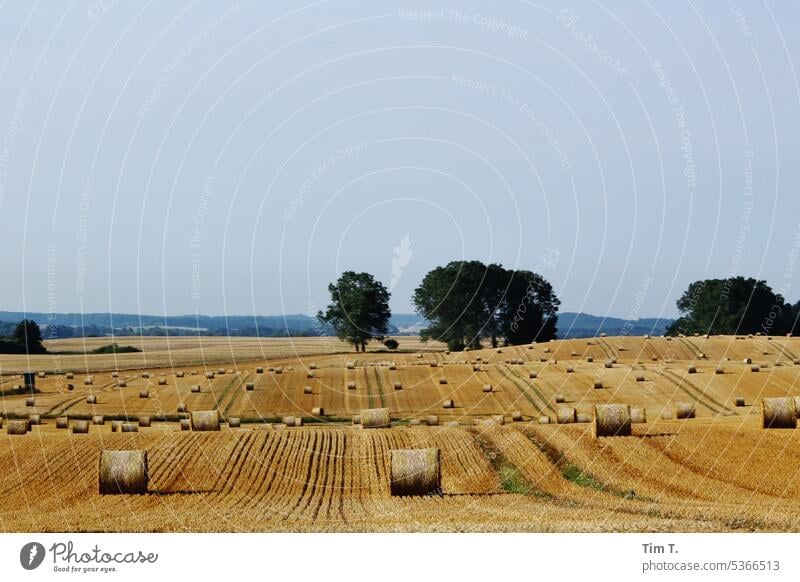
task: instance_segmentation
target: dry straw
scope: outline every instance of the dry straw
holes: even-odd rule
[[[105,421],[104,416],[100,415],[94,415],[92,418],[92,423],[95,425],[104,425]]]
[[[167,385],[167,381],[166,377],[162,376],[159,378],[158,385],[162,386]]]
[[[215,375],[214,372],[206,372],[206,378],[209,379],[214,379]]]
[[[151,418],[148,416],[143,416],[139,417],[138,422],[139,427],[150,427],[151,425]]]
[[[117,451],[113,450],[103,450],[100,455],[98,477],[99,493],[103,495],[112,494],[143,494],[147,492],[149,476],[148,471],[148,459],[146,451],[134,450]]]
[[[125,381],[119,381],[118,383],[118,387],[120,388],[124,388],[127,387],[127,382]]]
[[[581,413],[577,413],[576,416],[576,422],[579,423],[591,423],[592,421],[592,416],[588,414]]]
[[[187,411],[187,407],[185,403],[182,403],[177,405],[176,410],[179,413],[184,413]]]
[[[191,413],[191,425],[193,431],[220,431],[220,421],[218,411],[213,410],[211,411],[195,411]]]
[[[194,393],[200,393],[201,391],[201,386],[199,385],[192,385],[191,388],[191,392]]]
[[[28,421],[24,420],[9,420],[7,426],[7,435],[23,435],[27,433],[29,429],[29,425]]]
[[[294,426],[295,422],[295,418],[292,416],[286,416],[282,418],[282,424],[286,426]]]
[[[67,373],[66,375],[66,379],[74,379],[74,373]]]
[[[438,416],[434,415],[430,415],[426,417],[425,422],[427,426],[438,426],[439,422],[439,420]]]
[[[116,420],[111,422],[111,431],[115,433],[120,431],[121,427],[123,423],[122,421],[116,421]]]
[[[325,412],[323,407],[316,407],[312,408],[312,415],[316,417],[319,417],[324,416]]]
[[[86,397],[86,403],[89,404],[96,404],[97,402],[97,396],[95,395],[90,395]]]
[[[137,424],[129,423],[122,423],[119,430],[123,433],[127,433],[138,432],[138,428],[139,428]]]
[[[493,388],[491,384],[484,384],[482,388],[482,391],[485,393],[491,393],[493,390]]]
[[[540,416],[538,419],[538,423],[541,424],[550,424],[550,420],[551,420],[549,416]]]
[[[307,395],[309,395],[313,394],[313,390],[311,386],[305,386],[303,390],[303,393]]]
[[[364,409],[360,411],[361,423],[364,428],[389,428],[391,425],[389,410],[388,408],[377,408],[373,409]]]
[[[697,368],[694,366],[689,366],[687,370],[688,374],[693,374],[697,373]]]
[[[30,414],[28,420],[30,425],[40,425],[41,423],[41,416],[38,414]]]
[[[538,372],[534,370],[530,370],[528,375],[529,377],[529,379],[536,379],[538,376]]]
[[[69,426],[69,419],[66,417],[60,417],[56,419],[56,428],[59,429],[67,429]]]
[[[638,382],[644,382],[645,380],[645,375],[642,373],[637,373],[635,376],[635,381]]]
[[[632,420],[631,407],[626,404],[602,404],[594,406],[594,429],[595,437],[630,436]]]
[[[359,415],[354,415],[352,421],[353,425],[361,425],[361,416]]]
[[[556,419],[558,424],[566,424],[575,423],[577,420],[577,413],[575,408],[569,407],[559,407],[557,410]]]
[[[690,419],[695,418],[695,403],[675,403],[675,419]]]
[[[230,417],[228,420],[228,424],[229,428],[238,428],[241,426],[241,422],[239,417]]]
[[[443,377],[441,378],[439,378],[439,384],[443,385],[448,384],[448,382],[447,378]]]
[[[555,394],[555,402],[558,403],[565,403],[566,400],[564,395],[562,393],[559,393]]]
[[[631,409],[631,422],[634,424],[642,424],[647,422],[646,410],[644,407],[634,406]]]
[[[452,399],[448,399],[443,401],[443,408],[447,409],[451,409],[455,407],[454,401]]]
[[[139,398],[145,399],[149,398],[149,391],[147,390],[141,390],[139,393]]]
[[[797,425],[795,399],[791,397],[782,397],[780,398],[764,398],[761,402],[762,427],[765,429],[778,428],[783,428],[794,429]]]
[[[401,382],[397,381],[393,383],[393,386],[394,390],[401,390],[403,389],[403,385]]]
[[[356,387],[356,382],[352,381],[348,381],[347,384],[347,389],[350,390],[355,390],[357,386]]]
[[[180,427],[181,431],[186,431],[191,430],[191,423],[189,419],[181,419],[180,422]]]
[[[715,374],[720,375],[724,374],[725,372],[724,366],[718,365],[715,370]]]
[[[93,385],[93,382],[94,380],[92,376],[90,376],[84,379],[84,385]]]
[[[421,496],[441,493],[441,472],[440,451],[437,447],[428,449],[398,450],[391,450],[391,483],[390,490],[392,496]]]
[[[519,422],[523,420],[523,415],[521,411],[513,411],[512,414],[512,421],[517,422]]]
[[[88,434],[90,425],[87,420],[73,420],[72,425],[72,434]]]
[[[26,407],[34,407],[35,405],[35,398],[30,397],[32,398],[26,398]]]
[[[180,371],[176,372],[176,377],[178,378],[182,378],[185,376],[185,372],[183,371]]]

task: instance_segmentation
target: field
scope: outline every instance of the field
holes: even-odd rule
[[[6,531],[799,531],[800,519],[791,511],[800,498],[800,431],[761,428],[760,402],[763,397],[800,396],[800,338],[728,337],[673,338],[603,337],[449,354],[440,345],[423,345],[415,338],[403,338],[398,352],[354,353],[332,338],[275,339],[223,338],[135,338],[143,353],[81,356],[83,341],[49,342],[50,355],[32,357],[0,356],[0,388],[5,422],[39,413],[43,422],[24,435],[0,434],[0,529]],[[392,449],[439,447],[442,461],[441,495],[394,497],[390,494],[389,460]],[[147,449],[150,481],[147,495],[99,495],[97,462],[102,449]],[[646,410],[646,422],[633,424],[633,437],[594,438],[591,423],[555,424],[557,409],[566,406],[590,417],[595,403],[626,403]],[[179,405],[190,411],[218,410],[223,420],[238,417],[242,427],[205,432],[181,431]],[[351,421],[364,408],[388,407],[393,428],[365,429]],[[89,419],[101,414],[106,422],[83,435],[55,427],[56,418]],[[146,415],[154,422],[135,433],[112,432],[111,419],[135,421]],[[36,381],[35,402],[19,389],[24,370],[48,372]],[[672,410],[677,402],[695,405],[696,418],[677,421]],[[303,427],[282,426],[283,416],[302,417]],[[90,340],[89,349],[109,343],[102,338]],[[425,426],[430,415],[438,417],[438,426]]]

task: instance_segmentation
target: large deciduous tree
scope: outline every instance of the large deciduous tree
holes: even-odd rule
[[[501,336],[507,345],[535,341],[546,341],[555,337],[559,302],[548,282],[533,272],[508,270],[497,264],[485,265],[478,261],[455,261],[429,272],[415,291],[412,301],[418,313],[425,317],[431,324],[421,332],[422,340],[434,339],[446,342],[451,350],[460,350],[467,346],[479,349],[482,338],[487,338],[496,347]]]
[[[711,279],[697,281],[691,284],[676,303],[681,315],[666,331],[667,335],[689,334],[694,333],[733,334],[758,333],[779,335],[792,332],[796,314],[793,308],[780,294],[776,294],[766,282],[740,276],[726,279]]]
[[[343,273],[335,283],[331,283],[328,287],[332,300],[324,313],[320,311],[316,317],[321,323],[331,325],[340,339],[354,345],[356,350],[366,351],[366,343],[374,339],[382,341],[387,333],[391,314],[389,306],[390,293],[383,284],[373,278],[371,274],[348,271]]]

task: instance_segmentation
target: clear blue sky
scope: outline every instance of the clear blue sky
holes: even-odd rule
[[[0,310],[270,314],[317,311],[326,301],[326,285],[343,270],[366,270],[392,287],[394,311],[411,312],[410,294],[428,269],[465,257],[539,271],[553,284],[565,310],[624,316],[674,316],[676,299],[693,279],[741,274],[764,278],[794,301],[800,298],[795,262],[800,234],[799,158],[800,88],[798,77],[800,6],[794,2],[441,2],[318,2],[312,3],[98,2],[5,2],[0,9],[0,231],[2,235]]]

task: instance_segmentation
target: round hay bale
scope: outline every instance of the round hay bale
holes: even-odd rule
[[[120,431],[123,423],[122,421],[116,421],[116,420],[111,422],[111,431],[115,433]]]
[[[229,428],[239,428],[241,425],[241,421],[239,417],[232,417],[228,418],[228,424]]]
[[[439,378],[439,383],[440,385],[444,385],[448,384],[448,382],[447,378],[443,377],[441,378]]]
[[[796,359],[792,361],[795,366],[800,366],[800,359]]]
[[[314,377],[314,376],[313,372],[310,372],[310,371],[306,373],[306,378],[309,379],[313,379]]]
[[[556,420],[558,424],[566,424],[575,423],[577,420],[577,413],[575,408],[569,407],[558,407],[556,415]]]
[[[760,371],[760,367],[757,365],[752,365],[750,369],[751,372],[756,373]]]
[[[133,423],[122,423],[120,426],[119,430],[123,433],[127,433],[138,432],[138,425]]]
[[[142,376],[143,379],[150,379],[151,377],[150,373],[143,373]]]
[[[473,372],[480,372],[481,370],[481,365],[479,364],[474,364],[472,367]]]
[[[557,404],[560,403],[565,403],[566,401],[564,394],[560,393],[556,393],[558,394],[555,394],[555,401]]]
[[[318,365],[315,363],[310,363],[309,365],[309,369],[314,370],[318,369]]]
[[[452,399],[448,399],[443,401],[443,408],[447,409],[451,409],[455,407],[454,402]]]
[[[541,424],[550,424],[551,419],[550,418],[549,416],[540,416],[538,419],[538,423]]]
[[[603,389],[604,387],[603,382],[601,381],[594,381],[593,386],[594,389]]]
[[[797,427],[797,415],[794,398],[790,397],[784,397],[780,398],[766,398],[762,399],[761,404],[762,428],[767,429],[776,429],[780,428],[789,429],[793,429]]]
[[[302,427],[303,425],[303,418],[301,417],[295,417],[294,422],[294,426],[297,427]]]
[[[538,378],[538,372],[534,370],[530,370],[528,375],[529,377],[529,379],[534,379]]]
[[[391,477],[390,491],[392,496],[421,496],[437,494],[441,494],[441,472],[440,451],[437,447],[427,449],[395,450],[391,451],[390,473]]]
[[[97,404],[97,396],[93,394],[86,397],[86,403],[89,404]]]
[[[73,434],[88,434],[90,425],[88,420],[73,420],[71,428]]]
[[[72,372],[66,374],[66,379],[74,379],[74,373],[70,373]]]
[[[744,407],[745,405],[745,398],[740,396],[735,398],[735,406],[738,407]]]
[[[35,407],[35,398],[31,397],[30,397],[26,399],[26,407]]]
[[[419,426],[421,423],[420,419],[416,418],[409,420],[409,426]]]
[[[642,373],[637,373],[635,376],[635,381],[638,382],[644,382],[645,380],[645,375]]]
[[[191,393],[200,393],[201,391],[201,386],[199,385],[192,385],[190,391],[191,389]]]
[[[295,422],[295,418],[292,416],[284,416],[282,419],[282,424],[285,426],[294,426]]]
[[[403,389],[403,385],[401,382],[397,381],[396,381],[394,382],[393,383],[393,389],[396,390],[401,390]]]
[[[119,381],[118,383],[118,387],[120,388],[124,388],[127,387],[127,382],[125,381]]]
[[[631,407],[626,404],[603,404],[594,406],[594,436],[596,437],[630,436],[632,420]]]
[[[158,381],[158,385],[162,386],[167,385],[167,380],[165,376],[161,376]]]
[[[574,373],[574,367],[572,366],[567,366],[566,371],[566,373]]]
[[[427,426],[438,426],[439,422],[439,420],[438,416],[434,415],[430,415],[426,417],[425,422]]]
[[[206,372],[206,378],[209,379],[214,379],[215,377],[215,376],[214,372]]]
[[[576,416],[576,423],[591,423],[592,419],[591,415],[582,413],[577,413]]]
[[[68,391],[70,391],[74,390],[74,385],[70,383],[69,385],[68,383],[66,387]]]
[[[675,419],[690,419],[695,418],[695,403],[675,403]]]
[[[523,415],[521,411],[513,411],[512,414],[512,421],[517,422],[519,422],[523,420]]]
[[[388,408],[377,408],[373,409],[364,409],[360,411],[361,423],[364,428],[389,428],[391,425],[389,410]]]
[[[219,368],[216,372],[217,375],[224,375],[226,372],[227,371],[223,368]]]
[[[484,384],[482,388],[482,391],[485,393],[491,393],[493,390],[493,386],[490,384]]]
[[[151,425],[151,418],[148,416],[140,416],[138,420],[138,423],[139,427],[144,427],[142,428],[150,427]]]
[[[430,367],[435,368],[439,367],[438,366],[438,362],[435,361],[430,363]]]
[[[353,425],[361,425],[361,419],[360,415],[354,415],[352,421]]]
[[[605,362],[604,363],[604,367],[608,369],[614,368],[613,367],[613,362],[609,360]]]
[[[391,371],[397,370],[397,366],[395,363],[391,363],[388,368],[389,368],[390,372]]]
[[[672,412],[669,410],[664,409],[661,413],[660,418],[664,420],[671,420],[672,418]]]
[[[147,492],[149,477],[147,452],[142,450],[103,450],[100,455],[98,477],[98,487],[100,495],[119,494],[143,494]]]
[[[744,364],[748,365],[752,364],[752,359],[748,357],[749,358],[745,358],[743,361]]]
[[[312,415],[316,417],[320,417],[325,415],[324,408],[322,407],[314,407],[316,408],[312,408]]]
[[[634,424],[642,424],[647,422],[646,411],[645,407],[633,406],[631,408],[631,422]]]
[[[723,366],[720,365],[715,368],[715,374],[720,375],[721,375],[725,374],[725,370]]]
[[[92,423],[95,425],[104,425],[105,421],[104,416],[100,415],[94,415],[92,418]]]
[[[119,373],[115,371],[116,372],[112,372],[111,377],[113,378],[117,378],[119,377]]]
[[[42,424],[41,423],[41,416],[38,414],[30,414],[29,417],[28,421],[29,425],[33,426]]]
[[[350,390],[354,390],[358,387],[357,386],[355,381],[348,381],[347,384],[347,389]]]
[[[264,368],[262,367],[256,367],[256,374],[263,374],[264,372]]]
[[[29,429],[29,425],[28,421],[24,420],[8,420],[7,426],[6,430],[8,435],[22,435],[27,434]]]
[[[455,421],[450,421],[446,423],[447,428],[448,427],[456,427],[460,426],[459,422]]]
[[[305,386],[303,390],[303,393],[307,395],[309,395],[313,394],[313,391],[311,386]]]
[[[176,412],[180,413],[184,413],[187,412],[187,407],[185,403],[181,403],[177,405]]]
[[[688,374],[693,374],[697,373],[697,368],[694,366],[689,366],[687,370]]]
[[[589,363],[593,363],[594,361],[593,357],[591,356],[587,356],[586,358],[586,362]]]
[[[351,370],[354,369],[355,369],[355,362],[351,361],[348,361],[346,364],[346,368]]]
[[[180,430],[183,431],[187,431],[191,430],[191,423],[189,419],[181,419],[180,422]]]
[[[182,378],[185,376],[185,372],[183,371],[179,371],[177,372],[176,373],[176,378]]]
[[[147,390],[141,390],[139,393],[139,398],[144,399],[150,398],[149,397],[149,391]]]
[[[67,429],[69,426],[69,419],[66,417],[58,417],[56,420],[56,428],[59,429]]]
[[[219,411],[213,410],[211,411],[195,411],[191,413],[191,425],[193,431],[220,431],[220,420],[218,412]]]

